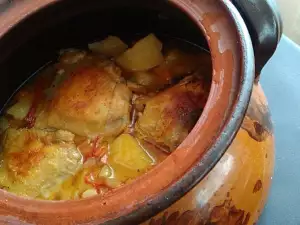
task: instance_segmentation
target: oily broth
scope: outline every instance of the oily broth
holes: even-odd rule
[[[40,199],[57,200],[79,199],[97,195],[103,195],[113,189],[132,181],[161,162],[177,147],[190,131],[201,114],[209,92],[211,77],[211,68],[210,55],[202,49],[189,43],[173,39],[163,43],[151,34],[131,44],[127,44],[117,37],[109,37],[102,41],[91,44],[88,50],[71,49],[62,51],[56,62],[49,63],[26,82],[10,100],[2,113],[0,124],[2,147],[0,169],[0,182],[1,188],[21,196]]]

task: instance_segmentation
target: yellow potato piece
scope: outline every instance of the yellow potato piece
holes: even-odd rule
[[[23,120],[27,115],[29,111],[32,104],[32,99],[28,97],[22,97],[24,98],[20,98],[20,99],[17,103],[12,106],[7,110],[7,114],[13,116],[13,118],[19,120]]]
[[[129,179],[134,178],[141,174],[151,167],[155,162],[154,158],[147,152],[143,149],[139,143],[135,138],[128,134],[121,134],[112,144],[109,153],[108,161],[110,165],[114,171],[114,176],[119,180],[123,182]]]
[[[115,36],[108,36],[107,38],[99,42],[95,42],[88,45],[89,49],[93,52],[102,54],[106,56],[113,57],[115,57],[125,52],[128,47],[121,39]]]
[[[117,63],[124,69],[128,70],[129,71],[144,71],[152,68],[161,64],[164,60],[163,56],[161,52],[162,48],[162,43],[158,40],[154,34],[151,34],[146,37],[140,40],[131,48],[126,51],[116,59]]]

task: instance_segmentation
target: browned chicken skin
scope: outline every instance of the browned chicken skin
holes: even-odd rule
[[[200,114],[204,106],[207,95],[204,85],[204,81],[195,78],[191,76],[187,77],[178,84],[160,93],[148,100],[144,111],[138,120],[135,127],[137,135],[142,139],[146,141],[162,147],[167,151],[173,151],[185,138],[192,129]]]
[[[48,114],[46,115],[47,125],[54,128],[68,130],[78,135],[91,137],[99,135],[104,136],[115,136],[122,132],[129,123],[129,119],[131,92],[122,81],[121,72],[113,63],[107,60],[103,60],[87,55],[82,56],[82,58],[72,55],[73,60],[67,61],[66,56],[62,57],[63,61],[71,62],[76,64],[63,69],[67,73],[65,79],[56,90],[54,95],[48,107]]]
[[[77,148],[74,142],[74,135],[69,132],[59,130],[55,132],[50,132],[34,129],[18,129],[9,128],[5,133],[2,143],[2,151],[0,157],[7,160],[0,160],[0,183],[6,189],[24,196],[29,197],[48,198],[52,192],[56,191],[64,180],[70,178],[78,172],[82,165],[82,156],[80,152]]]

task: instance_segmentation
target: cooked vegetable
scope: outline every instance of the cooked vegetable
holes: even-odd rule
[[[107,38],[99,42],[95,42],[88,45],[89,49],[94,52],[103,54],[104,55],[111,57],[115,57],[126,51],[126,50],[128,47],[121,39],[115,36],[108,36]]]
[[[109,154],[109,163],[113,169],[115,174],[116,178],[122,181],[125,181],[131,178],[134,178],[148,169],[155,164],[153,157],[148,153],[144,150],[135,138],[128,134],[122,134],[112,143]]]
[[[29,112],[32,105],[33,100],[33,96],[27,95],[19,98],[17,102],[6,111],[7,114],[13,116],[14,119],[21,120],[25,119],[25,118]]]
[[[157,66],[163,62],[163,56],[161,52],[162,48],[162,43],[156,38],[154,34],[151,34],[146,37],[140,40],[131,48],[126,51],[116,59],[117,63],[124,69],[130,71],[144,71],[152,68],[156,66]]]
[[[112,175],[112,171],[110,167],[106,165],[104,165],[101,170],[99,174],[99,176],[107,178],[110,178]]]

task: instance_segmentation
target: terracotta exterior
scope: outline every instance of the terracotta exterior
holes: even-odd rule
[[[23,199],[0,189],[0,224],[39,224],[43,225],[66,224],[124,224],[135,225],[131,221],[141,221],[152,213],[161,209],[161,204],[169,205],[171,199],[164,199],[164,194],[182,196],[190,186],[199,181],[205,173],[205,169],[200,168],[199,164],[200,160],[206,169],[212,167],[222,153],[226,152],[221,159],[201,182],[176,203],[145,223],[151,225],[213,225],[251,225],[256,222],[261,212],[266,200],[273,170],[273,133],[268,110],[265,98],[259,85],[255,84],[246,118],[244,114],[250,97],[254,76],[254,59],[253,48],[247,28],[238,12],[229,1],[171,0],[170,2],[187,13],[190,18],[203,32],[209,45],[213,61],[214,72],[210,95],[203,114],[190,134],[182,144],[164,161],[144,176],[102,198],[101,196],[80,200],[55,202]],[[37,0],[33,1],[22,1],[0,16],[0,50],[9,54],[14,38],[6,39],[6,35],[12,28],[38,10],[53,3],[65,2],[56,0]],[[244,122],[231,146],[227,149],[237,130],[244,117]],[[208,155],[209,150],[214,154]],[[5,58],[4,53],[0,58]]]
[[[144,225],[227,225],[252,225],[257,221],[262,211],[267,198],[273,172],[274,162],[274,139],[272,127],[265,97],[259,84],[254,86],[251,101],[244,122],[232,144],[224,155],[211,172],[202,181],[180,200],[167,209],[143,224]]]

